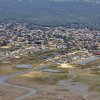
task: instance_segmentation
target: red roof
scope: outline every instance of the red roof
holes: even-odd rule
[[[100,55],[100,50],[99,52],[95,52],[94,55]]]

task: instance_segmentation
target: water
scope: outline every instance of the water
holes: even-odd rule
[[[83,61],[79,62],[79,64],[83,65],[88,63],[91,62],[95,61],[96,60],[100,59],[100,57],[93,57],[89,58]]]
[[[2,76],[0,76],[0,84],[4,83],[5,82],[5,78]]]
[[[32,65],[24,64],[20,65],[14,67],[18,68],[24,68],[28,69],[32,68]]]
[[[58,70],[48,69],[44,69],[41,71],[45,72],[54,73],[59,73],[64,72],[62,70]]]

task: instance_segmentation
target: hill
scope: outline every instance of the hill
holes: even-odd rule
[[[83,0],[50,0],[0,0],[0,20],[3,20],[8,19],[6,20],[14,19],[20,21],[25,21],[32,22],[38,24],[42,24],[53,25],[51,24],[60,25],[65,25],[67,23],[100,23],[100,3],[98,2],[97,3],[93,2],[89,2],[90,0],[87,0],[88,2],[86,2]],[[100,0],[96,0],[98,1],[99,1]],[[92,0],[93,1],[95,0]]]

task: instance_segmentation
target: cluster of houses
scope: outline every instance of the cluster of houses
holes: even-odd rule
[[[17,57],[23,55],[25,55],[29,53],[33,53],[39,51],[45,51],[59,49],[64,49],[66,48],[71,49],[71,48],[79,50],[84,50],[89,49],[87,50],[96,49],[100,49],[100,31],[98,30],[80,29],[71,29],[64,27],[34,27],[34,25],[31,25],[27,23],[20,23],[14,22],[16,23],[0,23],[0,48],[4,47],[4,46],[12,48],[8,51],[2,52],[0,52],[0,55],[9,55],[13,57]],[[73,58],[76,59],[76,57]]]

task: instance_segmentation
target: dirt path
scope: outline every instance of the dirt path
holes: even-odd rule
[[[79,72],[77,68],[73,68],[70,72],[69,75],[72,77],[68,80],[62,80],[58,82],[58,85],[60,85],[64,86],[64,88],[76,93],[82,96],[84,100],[89,100],[88,97],[88,96],[92,94],[89,92],[88,93],[89,87],[89,86],[84,84],[80,82],[73,82],[73,79],[77,78],[79,74]]]
[[[83,100],[88,100],[87,96],[88,86],[87,86],[83,84],[78,82],[76,84],[74,81],[74,83],[67,80],[62,80],[61,82],[60,80],[58,84],[64,86],[64,88],[76,93],[80,95],[85,99]]]
[[[23,100],[27,97],[34,95],[37,91],[36,89],[26,87],[17,85],[15,84],[8,83],[7,80],[18,76],[24,74],[34,71],[40,70],[44,68],[46,68],[52,65],[53,65],[53,63],[51,64],[44,65],[38,68],[35,68],[23,71],[13,74],[6,76],[0,76],[0,84],[4,84],[8,86],[13,86],[11,87],[18,88],[25,89],[29,91],[28,93],[21,96],[17,98],[14,99],[16,100]]]
[[[29,91],[28,93],[17,98],[14,100],[24,100],[25,98],[35,94],[37,91],[36,89],[26,87],[22,86],[20,86],[12,84],[5,83],[6,86],[10,86],[16,88],[25,89]]]

